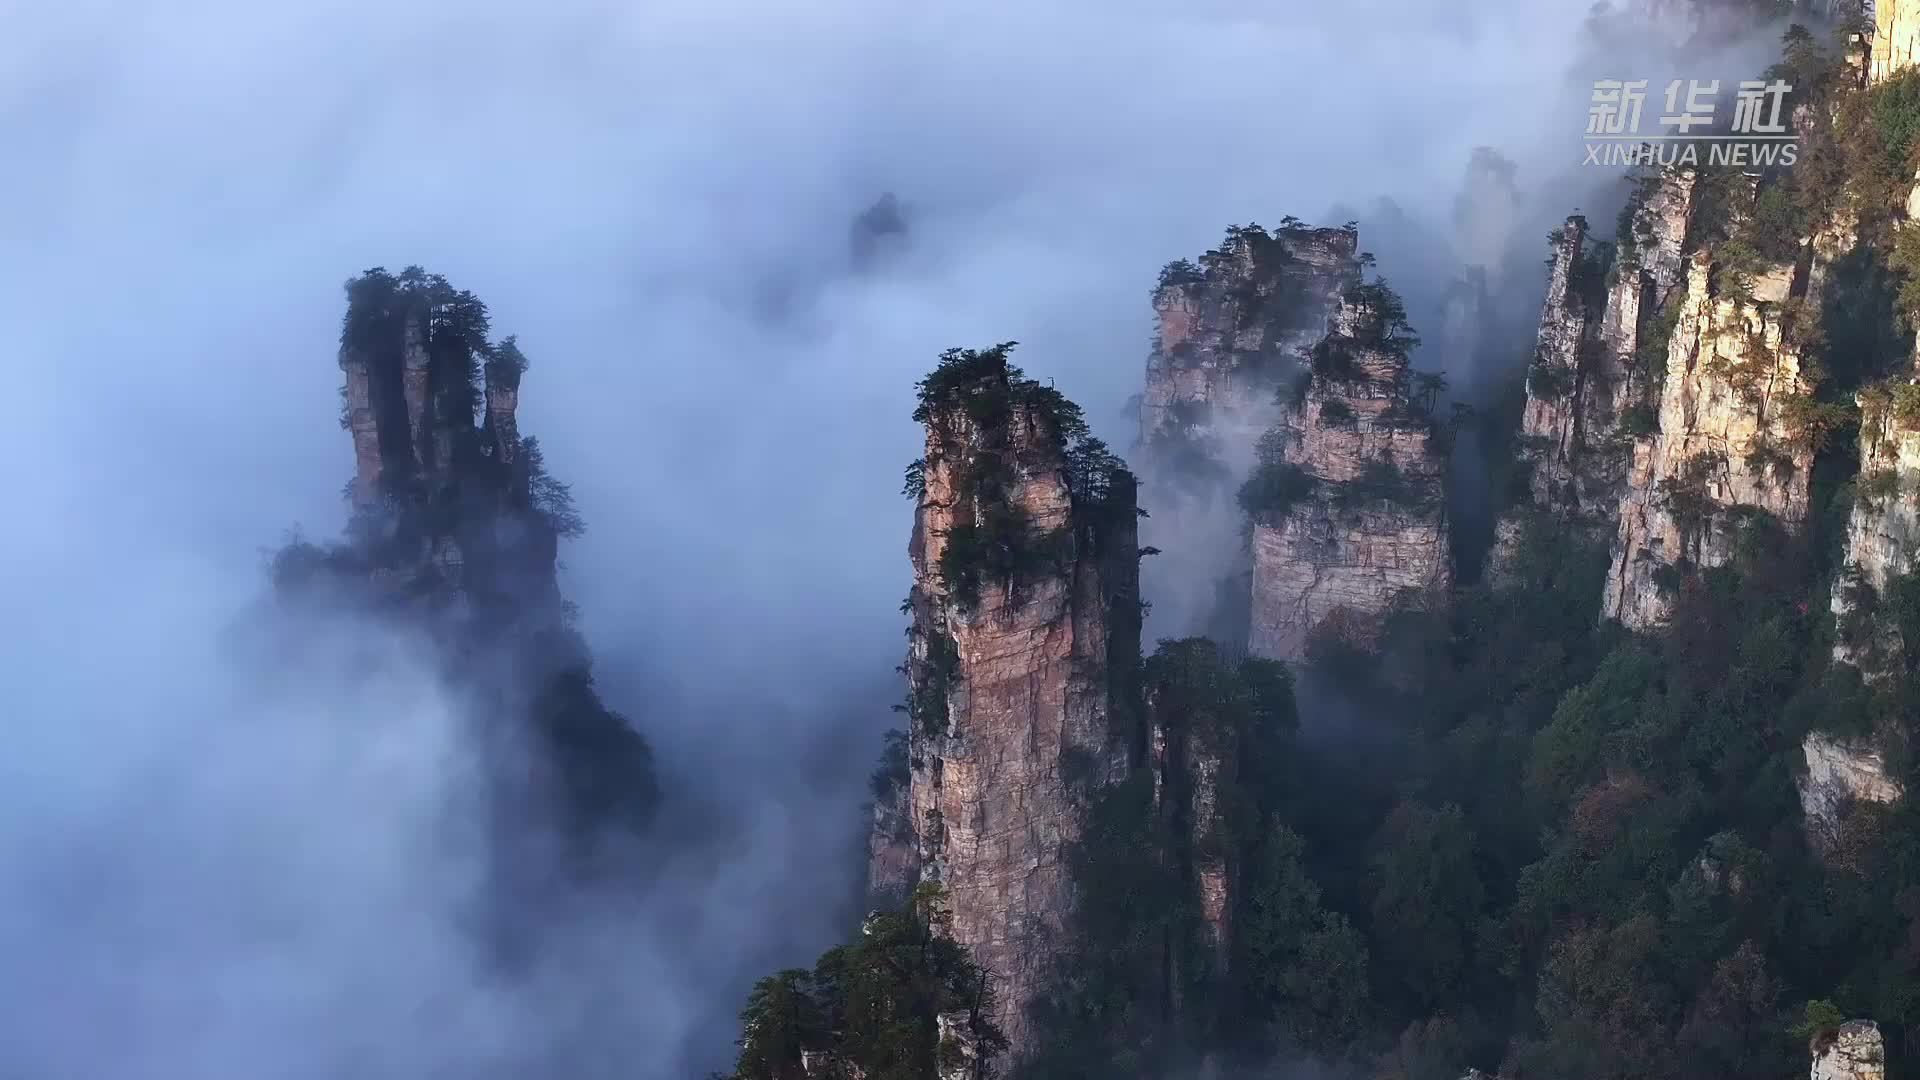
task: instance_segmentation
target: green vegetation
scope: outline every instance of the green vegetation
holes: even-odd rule
[[[901,667],[899,672],[908,677],[912,689],[906,704],[894,707],[907,715],[917,733],[936,736],[946,734],[949,729],[949,696],[959,677],[959,658],[957,643],[939,627],[926,634],[924,657]],[[921,633],[917,622],[909,627],[910,636]]]
[[[584,869],[592,864],[613,834],[636,835],[650,822],[658,797],[652,752],[644,737],[600,699],[587,646],[574,627],[575,610],[554,588],[557,541],[580,535],[585,526],[567,485],[548,471],[540,442],[480,419],[482,383],[508,390],[518,388],[529,361],[512,335],[490,344],[488,308],[478,298],[415,266],[395,275],[377,267],[349,281],[340,342],[356,392],[364,391],[381,460],[381,491],[359,491],[345,541],[321,547],[295,537],[272,561],[272,580],[279,603],[365,610],[438,643],[442,673],[459,692],[471,719],[523,756],[524,775],[540,780],[513,788],[511,799],[541,803],[526,816],[554,829],[540,840]]]
[[[938,561],[939,572],[956,603],[965,611],[976,607],[988,585],[1005,586],[1016,599],[1021,582],[1066,563],[1079,543],[1096,550],[1115,521],[1133,514],[1134,479],[1122,461],[1091,435],[1080,409],[1057,390],[1029,378],[1008,360],[1013,341],[984,350],[952,349],[943,354],[936,369],[918,384],[918,405],[912,417],[933,432],[935,452],[951,467],[955,514]],[[1072,522],[1058,530],[1039,531],[1017,500],[1015,464],[1036,453],[1051,454],[1061,460],[1072,503]],[[904,493],[918,500],[923,495],[928,459],[907,466]]]
[[[1168,263],[1159,274],[1157,287],[1161,289],[1205,282],[1205,274],[1201,267],[1189,260],[1182,258]]]
[[[1553,401],[1565,400],[1574,391],[1575,373],[1572,367],[1550,359],[1543,353],[1537,353],[1528,370],[1528,390],[1538,399]]]
[[[871,1080],[925,1080],[939,1069],[970,1063],[967,1075],[982,1080],[999,1074],[995,1064],[1006,1048],[1005,1037],[990,1020],[995,998],[991,978],[951,936],[949,912],[938,886],[923,885],[915,892],[904,911],[872,914],[856,938],[823,954],[811,970],[788,969],[757,982],[741,1015],[743,1035],[734,1071],[722,1080],[800,1080],[820,1074],[803,1070],[802,1053],[826,1055],[837,1077],[863,1076]],[[944,1015],[957,1018],[958,1034],[943,1039],[938,1018]]]
[[[1818,730],[1870,740],[1908,791],[1920,791],[1914,720],[1920,713],[1920,575],[1898,575],[1881,590],[1833,565],[1852,501],[1890,498],[1900,481],[1887,469],[1854,478],[1852,395],[1860,388],[1865,429],[1920,430],[1920,389],[1899,375],[1911,355],[1897,313],[1919,314],[1920,233],[1894,234],[1892,210],[1920,149],[1920,75],[1851,90],[1829,51],[1795,28],[1777,68],[1810,116],[1801,166],[1755,179],[1706,169],[1686,249],[1713,251],[1720,285],[1735,296],[1841,210],[1860,214],[1865,247],[1833,262],[1819,312],[1795,297],[1777,307],[1787,340],[1802,353],[1803,387],[1780,393],[1764,340],[1713,364],[1737,393],[1785,430],[1746,449],[1745,467],[1811,485],[1811,517],[1791,528],[1762,511],[1721,506],[1712,489],[1730,463],[1718,453],[1695,454],[1659,494],[1689,543],[1657,577],[1672,607],[1664,627],[1633,633],[1599,618],[1614,529],[1521,510],[1498,579],[1460,586],[1440,609],[1399,603],[1364,643],[1333,631],[1316,634],[1298,676],[1312,737],[1297,737],[1293,674],[1192,638],[1116,664],[1114,736],[1132,767],[1123,782],[1087,787],[1087,825],[1068,861],[1078,895],[1062,979],[1035,1008],[1036,1054],[1020,1080],[1188,1075],[1204,1056],[1226,1073],[1305,1055],[1336,1072],[1408,1080],[1450,1080],[1470,1065],[1516,1080],[1782,1076],[1805,1068],[1805,1042],[1852,1016],[1878,1019],[1898,1054],[1920,1043],[1920,800],[1846,807],[1831,849],[1812,846],[1796,788],[1805,735]],[[1271,521],[1305,499],[1405,499],[1408,480],[1390,460],[1369,461],[1355,483],[1325,485],[1286,460],[1283,429],[1265,437],[1239,501],[1253,519]],[[1353,379],[1365,349],[1404,353],[1414,339],[1397,297],[1378,282],[1350,292],[1361,325],[1314,350],[1311,378]],[[1680,304],[1651,313],[1633,364],[1622,431],[1650,435]],[[1503,493],[1525,488],[1515,398],[1482,411],[1491,485]],[[1207,922],[1202,875],[1229,881],[1225,940]],[[1104,448],[1088,444],[1082,491],[1118,475]],[[1233,233],[1200,273],[1280,235]],[[1536,395],[1569,394],[1572,373],[1534,365]],[[1603,244],[1577,269],[1583,298],[1607,272]],[[1645,243],[1629,210],[1615,236],[1622,255]],[[799,975],[763,1000],[818,999]],[[1009,409],[942,397],[963,416]],[[1851,610],[1835,619],[1827,606],[1836,577]],[[1338,426],[1354,417],[1322,403],[1321,421]],[[1211,800],[1195,800],[1199,774],[1218,784]],[[1705,566],[1708,529],[1726,565]],[[1834,644],[1847,645],[1858,667],[1833,662]],[[1089,762],[1062,759],[1061,769],[1090,776]],[[809,1017],[799,1003],[760,1010]]]
[[[1425,509],[1423,489],[1412,482],[1395,462],[1388,458],[1375,458],[1366,461],[1353,479],[1336,486],[1334,490],[1334,502],[1344,507],[1356,507],[1376,503],[1386,503],[1398,506]]]
[[[1284,457],[1288,434],[1277,427],[1263,435],[1256,449],[1257,463],[1240,489],[1237,498],[1242,509],[1256,522],[1274,525],[1296,503],[1312,496],[1319,486],[1318,480]]]

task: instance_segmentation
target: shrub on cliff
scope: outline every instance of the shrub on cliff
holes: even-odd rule
[[[820,1074],[803,1066],[803,1055],[814,1055],[837,1076],[862,1076],[872,1080],[925,1080],[973,1059],[978,1077],[996,1076],[995,1062],[1006,1050],[1006,1039],[990,1018],[995,1002],[990,975],[974,961],[969,950],[953,940],[944,894],[937,885],[920,885],[904,910],[870,914],[858,937],[823,954],[811,970],[789,969],[756,982],[741,1016],[742,1033],[734,1071],[719,1080],[799,1080]],[[953,1034],[944,1039],[939,1018],[946,1016]]]
[[[947,455],[955,519],[946,532],[937,568],[960,609],[974,609],[988,585],[1015,586],[1072,558],[1077,540],[1097,546],[1113,523],[1135,515],[1133,478],[1122,461],[1091,435],[1080,408],[1055,389],[1027,377],[1007,359],[1016,342],[1006,342],[985,350],[951,349],[943,353],[935,370],[918,383],[918,404],[912,417],[930,429],[929,455]],[[1040,531],[1017,501],[1016,457],[1033,449],[1027,439],[1034,437],[1058,453],[1071,504],[1071,522],[1058,530]],[[903,493],[917,500],[924,498],[928,469],[934,464],[930,458],[914,461],[906,469]],[[972,429],[964,433],[955,425],[962,420]]]
[[[1295,464],[1283,461],[1261,462],[1254,468],[1238,492],[1238,504],[1255,521],[1262,524],[1275,524],[1295,504],[1312,496],[1318,486],[1318,481]]]

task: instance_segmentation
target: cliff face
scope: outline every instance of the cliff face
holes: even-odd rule
[[[1629,209],[1627,245],[1622,251],[1592,240],[1585,219],[1573,216],[1553,235],[1548,286],[1527,381],[1518,452],[1528,472],[1529,506],[1552,513],[1566,527],[1609,533],[1626,483],[1633,436],[1651,425],[1649,402],[1658,398],[1658,375],[1647,354],[1664,352],[1664,315],[1684,286],[1682,248],[1692,211],[1695,180],[1690,172],[1673,171],[1645,182]],[[1500,544],[1492,555],[1493,572],[1500,573],[1518,536],[1519,520],[1511,517],[1500,524]]]
[[[1246,570],[1234,493],[1254,463],[1256,442],[1284,416],[1280,392],[1298,370],[1302,354],[1321,338],[1342,293],[1359,279],[1356,232],[1346,229],[1312,229],[1290,222],[1271,233],[1254,226],[1229,230],[1226,240],[1195,264],[1182,260],[1167,267],[1153,296],[1157,331],[1141,400],[1138,460],[1151,516],[1143,526],[1143,541],[1166,552],[1149,570],[1153,594],[1163,614],[1180,623],[1177,632],[1196,631],[1214,603],[1217,580]]]
[[[1527,396],[1522,417],[1522,446],[1531,465],[1529,481],[1534,503],[1574,511],[1591,507],[1611,480],[1611,469],[1595,468],[1600,448],[1589,445],[1613,426],[1612,397],[1606,367],[1593,345],[1600,317],[1592,296],[1592,270],[1587,261],[1587,226],[1583,218],[1573,217],[1554,234],[1548,285],[1527,382]]]
[[[1275,395],[1295,359],[1321,337],[1343,291],[1358,280],[1357,234],[1350,230],[1286,226],[1272,234],[1253,226],[1231,230],[1220,248],[1203,255],[1200,265],[1177,263],[1167,269],[1152,299],[1158,328],[1141,403],[1140,439],[1147,452],[1142,465],[1178,473],[1180,463],[1172,444],[1186,438],[1249,458],[1253,444],[1277,419]]]
[[[1727,295],[1717,288],[1709,256],[1700,252],[1692,261],[1667,353],[1654,434],[1636,441],[1603,601],[1603,613],[1633,627],[1647,627],[1665,620],[1678,572],[1727,563],[1743,512],[1763,511],[1791,526],[1806,520],[1812,453],[1795,422],[1795,407],[1810,400],[1812,381],[1803,377],[1799,351],[1792,342],[1788,301],[1796,281],[1792,267],[1775,267],[1754,279],[1751,296]]]
[[[1920,3],[1915,0],[1874,0],[1875,29],[1871,46],[1870,78],[1875,82],[1885,80],[1901,69],[1920,61]]]
[[[1065,852],[1080,834],[1090,791],[1123,775],[1129,763],[1115,686],[1131,672],[1138,655],[1139,616],[1134,484],[1130,473],[1085,439],[1075,409],[1008,366],[1003,350],[952,355],[923,386],[921,413],[928,430],[912,545],[909,776],[905,801],[920,877],[945,885],[952,910],[952,932],[998,980],[998,1022],[1018,1057],[1028,1044],[1027,1006],[1053,973],[1073,902]]]
[[[1397,301],[1377,285],[1350,291],[1312,355],[1311,373],[1299,402],[1261,442],[1262,461],[1251,482],[1249,511],[1254,514],[1251,651],[1260,656],[1291,661],[1305,658],[1308,636],[1324,626],[1350,638],[1369,639],[1379,617],[1406,593],[1430,600],[1444,593],[1451,580],[1443,487],[1445,459],[1436,443],[1431,413],[1437,388],[1415,396],[1403,345],[1396,340]]]
[[[1234,868],[1220,844],[1207,838],[1216,838],[1224,823],[1220,800],[1221,786],[1232,782],[1236,759],[1234,742],[1237,732],[1218,730],[1196,722],[1200,713],[1168,686],[1149,687],[1146,697],[1149,726],[1148,764],[1152,774],[1152,798],[1161,836],[1171,838],[1169,857],[1186,860],[1179,870],[1197,897],[1210,963],[1215,973],[1225,972],[1232,931]],[[1175,972],[1170,979],[1172,987],[1183,985],[1182,973]],[[1185,959],[1175,950],[1171,961],[1177,968]]]
[[[1893,640],[1898,631],[1887,619],[1854,618],[1862,589],[1875,598],[1885,593],[1896,578],[1913,571],[1920,560],[1920,425],[1901,414],[1912,411],[1912,402],[1903,410],[1895,396],[1920,397],[1913,384],[1896,384],[1895,391],[1879,390],[1861,395],[1860,467],[1856,482],[1856,494],[1847,525],[1842,574],[1832,593],[1831,607],[1842,628],[1835,647],[1835,658],[1861,666],[1871,675],[1878,675],[1903,643]]]
[[[1873,1021],[1850,1021],[1834,1031],[1820,1034],[1811,1041],[1810,1050],[1812,1057],[1811,1080],[1885,1080],[1886,1070],[1883,1037]]]
[[[1904,792],[1900,783],[1889,775],[1883,755],[1867,743],[1814,732],[1807,736],[1802,746],[1808,772],[1799,780],[1799,794],[1810,834],[1819,843],[1831,842],[1850,807],[1862,802],[1891,803],[1899,800]]]

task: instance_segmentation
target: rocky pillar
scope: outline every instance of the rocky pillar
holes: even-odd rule
[[[1575,289],[1584,254],[1587,226],[1583,217],[1570,217],[1554,235],[1549,280],[1528,377],[1521,435],[1533,460],[1531,482],[1534,500],[1539,505],[1573,505],[1579,501],[1573,483],[1573,463],[1579,452],[1579,405],[1584,374],[1582,363],[1588,326],[1587,310]]]
[[[1433,439],[1432,401],[1415,401],[1409,391],[1410,372],[1405,356],[1375,343],[1374,315],[1362,304],[1345,304],[1335,316],[1300,407],[1277,435],[1282,458],[1266,465],[1290,493],[1285,505],[1257,513],[1253,535],[1253,588],[1250,648],[1258,656],[1288,661],[1304,660],[1310,635],[1325,626],[1368,644],[1382,616],[1406,595],[1422,603],[1440,601],[1452,581],[1444,493],[1445,458]]]
[[[485,392],[488,429],[495,449],[496,460],[509,466],[514,462],[518,449],[517,412],[519,385],[518,377],[498,364],[488,364],[485,369],[486,381]]]
[[[1091,791],[1123,776],[1129,764],[1125,739],[1116,728],[1110,657],[1137,657],[1139,628],[1134,488],[1124,469],[1107,476],[1105,492],[1076,490],[1060,432],[1042,389],[1003,364],[976,357],[979,375],[928,405],[924,478],[910,551],[913,573],[908,671],[910,708],[908,811],[921,877],[944,885],[952,913],[951,932],[994,977],[998,997],[994,1021],[1007,1036],[1016,1061],[1031,1047],[1027,1007],[1056,974],[1074,901],[1066,854],[1080,835]],[[1020,550],[1014,573],[999,577],[977,564],[980,531],[992,529]],[[980,406],[996,398],[1005,408]]]
[[[412,457],[417,474],[423,476],[427,473],[431,455],[432,432],[429,427],[430,361],[424,330],[417,315],[409,314],[404,325],[402,383]]]
[[[1647,628],[1667,618],[1677,573],[1724,565],[1731,555],[1736,525],[1731,509],[1763,511],[1789,527],[1805,522],[1813,456],[1789,425],[1791,401],[1811,392],[1781,313],[1793,285],[1793,267],[1781,266],[1756,277],[1749,296],[1718,295],[1709,254],[1696,253],[1670,342],[1655,431],[1635,444],[1626,489],[1619,502],[1618,528],[1603,600],[1603,614],[1634,628]]]
[[[374,407],[370,364],[366,354],[343,345],[339,353],[339,363],[345,378],[344,422],[352,437],[356,467],[352,490],[353,503],[357,506],[368,506],[377,503],[381,497],[382,460],[376,411]]]
[[[1886,1071],[1883,1039],[1874,1021],[1851,1021],[1834,1030],[1816,1035],[1810,1043],[1811,1062],[1810,1080],[1885,1080]]]

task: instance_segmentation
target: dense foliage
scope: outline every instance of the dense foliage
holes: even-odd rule
[[[1020,1073],[1035,1080],[1182,1075],[1206,1062],[1257,1067],[1308,1056],[1343,1075],[1450,1080],[1472,1065],[1515,1080],[1785,1077],[1805,1069],[1806,1042],[1848,1017],[1874,1017],[1887,1033],[1894,1077],[1915,1061],[1920,1024],[1920,800],[1841,806],[1830,836],[1800,806],[1805,738],[1816,731],[1882,754],[1891,779],[1920,789],[1914,718],[1920,714],[1920,575],[1897,575],[1881,589],[1837,567],[1849,509],[1904,494],[1899,474],[1852,475],[1862,439],[1920,430],[1920,394],[1906,373],[1920,300],[1920,236],[1892,211],[1920,156],[1920,74],[1904,73],[1868,89],[1844,81],[1835,55],[1796,27],[1771,75],[1792,82],[1811,125],[1798,169],[1755,177],[1704,168],[1685,251],[1709,253],[1722,295],[1749,297],[1755,275],[1804,256],[1803,241],[1843,211],[1859,222],[1862,250],[1836,261],[1820,306],[1790,297],[1777,310],[1810,388],[1767,395],[1763,353],[1709,361],[1737,397],[1781,410],[1789,444],[1743,447],[1748,463],[1784,483],[1797,460],[1813,460],[1809,520],[1789,526],[1757,510],[1728,512],[1711,495],[1728,459],[1702,453],[1658,492],[1691,541],[1710,533],[1731,546],[1727,564],[1706,569],[1683,560],[1662,578],[1672,610],[1664,627],[1633,633],[1598,617],[1612,535],[1529,509],[1525,467],[1503,460],[1491,486],[1514,524],[1500,574],[1459,587],[1441,611],[1408,603],[1365,649],[1337,631],[1316,635],[1297,674],[1198,639],[1168,642],[1140,665],[1130,775],[1095,792],[1070,864],[1081,895],[1063,979],[1035,1008],[1040,1037]],[[1364,350],[1403,354],[1415,340],[1396,296],[1377,281],[1347,296],[1362,317],[1311,358],[1314,378],[1354,379]],[[1643,324],[1622,425],[1630,437],[1650,434],[1678,305],[1666,304]],[[1254,520],[1271,520],[1322,486],[1285,459],[1285,432],[1265,438],[1240,500]],[[1236,232],[1199,263],[1169,266],[1162,286],[1211,281],[1278,234]],[[1383,462],[1352,484],[1347,499],[1402,498],[1404,479]],[[1613,255],[1600,245],[1575,271],[1580,302],[1594,304]],[[1623,213],[1615,249],[1624,255],[1650,239],[1634,226],[1645,183]],[[1551,398],[1570,373],[1533,366],[1533,393]],[[935,400],[971,411],[960,377],[941,377]],[[1208,910],[1203,881],[1228,880],[1226,916]],[[1210,801],[1192,799],[1199,775],[1217,785]],[[1830,614],[1837,585],[1847,614]]]
[[[976,607],[986,586],[1006,586],[1017,598],[1019,586],[1034,575],[1063,565],[1078,550],[1098,549],[1117,519],[1134,514],[1134,480],[1124,463],[1091,434],[1080,409],[1056,389],[1029,378],[1008,360],[1014,341],[983,350],[953,349],[943,354],[936,369],[918,384],[918,403],[912,418],[929,428],[928,457],[908,465],[904,493],[918,501],[925,498],[928,470],[936,464],[945,468],[954,520],[944,534],[938,564],[942,581],[963,611]],[[1015,482],[1022,470],[1037,467],[1059,468],[1070,496],[1071,521],[1052,529],[1039,528],[1019,501]]]
[[[788,969],[757,982],[741,1015],[743,1035],[734,1071],[723,1080],[926,1080],[939,1069],[957,1069],[970,1080],[982,1080],[999,1074],[995,1066],[1006,1040],[989,1019],[994,1003],[991,979],[951,937],[942,891],[931,885],[919,887],[902,911],[871,914],[854,940],[824,953],[811,970]]]
[[[343,541],[322,546],[297,539],[275,555],[272,572],[276,594],[287,605],[355,605],[425,630],[443,647],[447,682],[472,693],[491,746],[510,746],[520,754],[500,798],[522,802],[532,794],[519,787],[531,773],[566,836],[590,853],[601,836],[643,828],[656,806],[652,749],[624,718],[605,706],[595,688],[590,654],[555,583],[557,543],[585,530],[568,485],[549,472],[538,440],[482,415],[485,392],[516,392],[529,362],[514,336],[490,343],[490,317],[482,300],[415,266],[395,275],[376,267],[349,281],[340,342],[343,362],[355,366],[379,451],[379,491],[356,493],[354,516]]]

